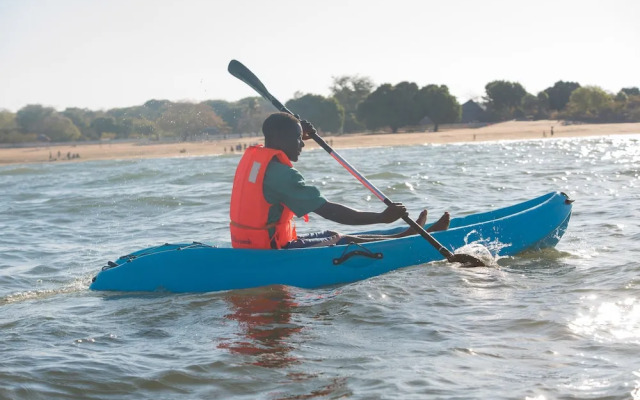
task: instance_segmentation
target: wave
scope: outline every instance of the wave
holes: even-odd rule
[[[47,170],[41,167],[31,167],[21,166],[17,167],[11,166],[6,167],[0,167],[0,176],[11,176],[34,175],[41,175],[49,173]]]
[[[59,288],[31,290],[18,292],[1,297],[0,298],[0,306],[23,302],[31,300],[41,300],[63,294],[69,294],[81,292],[88,290],[93,275],[88,275],[79,277]]]

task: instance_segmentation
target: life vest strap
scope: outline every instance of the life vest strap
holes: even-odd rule
[[[277,223],[273,223],[265,225],[267,226],[261,227],[253,227],[237,223],[238,222],[230,221],[230,224],[241,229],[258,230],[267,230],[276,227]]]

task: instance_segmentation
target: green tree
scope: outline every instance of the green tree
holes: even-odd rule
[[[69,118],[73,123],[81,132],[81,137],[85,139],[90,139],[92,140],[99,139],[99,135],[91,127],[91,123],[96,117],[96,112],[87,109],[73,108],[67,108],[60,114],[65,117]]]
[[[337,132],[341,131],[344,118],[344,109],[335,98],[326,98],[319,95],[307,94],[298,98],[292,99],[286,102],[285,106],[295,113],[300,115],[304,119],[311,121],[319,131],[338,133]]]
[[[90,127],[96,133],[98,138],[102,137],[104,134],[108,133],[117,134],[119,129],[116,123],[115,118],[108,116],[101,117],[97,117],[91,122]]]
[[[614,101],[620,103],[626,103],[628,100],[629,96],[625,92],[621,90],[616,95]]]
[[[153,122],[143,118],[135,118],[130,120],[131,122],[131,133],[137,136],[148,137],[152,135],[156,132],[156,124]]]
[[[76,140],[80,138],[81,134],[79,130],[70,119],[63,115],[58,113],[52,108],[39,105],[28,105],[19,110],[16,115],[16,121],[20,131],[24,134],[30,134],[43,135],[54,141],[65,141]]]
[[[180,136],[184,141],[206,131],[222,132],[227,130],[228,128],[224,122],[211,108],[205,104],[179,103],[172,103],[158,120],[157,124],[162,130],[172,136]]]
[[[78,140],[81,136],[81,132],[70,119],[58,113],[54,113],[42,119],[37,129],[36,133],[47,136],[50,140],[56,142]]]
[[[628,96],[640,96],[640,89],[637,87],[631,87],[629,88],[625,88],[621,89],[621,92],[625,93]]]
[[[550,105],[549,100],[549,95],[544,91],[542,91],[537,94],[538,106],[538,112],[535,118],[540,119],[548,118],[549,116]]]
[[[153,99],[144,103],[143,108],[145,109],[140,111],[140,117],[146,119],[150,121],[157,121],[160,117],[168,108],[172,103],[168,100],[157,100]]]
[[[333,83],[330,89],[332,95],[344,109],[345,117],[343,127],[343,132],[354,132],[363,130],[366,127],[357,119],[357,109],[359,104],[364,101],[374,88],[374,83],[370,78],[357,76],[345,76],[333,77]]]
[[[42,133],[37,131],[42,125],[42,120],[47,117],[57,112],[54,109],[49,107],[45,107],[35,104],[33,105],[28,105],[19,110],[16,115],[16,121],[21,132],[24,133]]]
[[[615,96],[612,109],[612,117],[615,122],[639,122],[640,120],[640,91],[638,91],[639,94],[634,94],[637,88],[627,88],[619,91]]]
[[[260,97],[248,97],[237,101],[234,105],[237,109],[239,114],[235,131],[242,134],[245,133],[254,133],[258,134],[261,130],[263,121],[273,112],[276,111],[271,103]]]
[[[626,121],[631,122],[640,122],[640,95],[629,95],[627,100],[624,106],[624,117]]]
[[[115,137],[123,139],[129,137],[133,130],[133,120],[143,118],[142,115],[147,110],[143,107],[135,106],[134,107],[118,108],[111,109],[106,112],[105,116],[113,119],[113,130],[109,132],[115,133]]]
[[[542,96],[535,96],[529,93],[528,93],[522,98],[521,105],[521,109],[525,118],[530,119],[539,119],[542,114],[544,114],[544,106],[540,98]]]
[[[415,98],[421,115],[429,117],[434,124],[434,131],[438,131],[439,124],[458,122],[461,117],[461,107],[455,96],[451,95],[446,85],[435,85],[431,84],[424,87],[417,93]]]
[[[613,104],[613,97],[599,87],[595,86],[585,86],[577,89],[572,92],[567,108],[567,114],[572,118],[590,121],[600,121],[609,119]]]
[[[223,120],[229,127],[232,132],[237,132],[238,121],[243,113],[242,107],[238,104],[222,100],[207,100],[202,103],[205,104],[212,108],[216,114],[222,118]]]
[[[15,114],[5,110],[0,110],[0,143],[9,143],[21,140],[20,136],[24,136],[19,133],[19,132]]]
[[[495,119],[504,120],[520,116],[522,112],[521,108],[522,100],[527,93],[520,83],[501,80],[497,80],[488,83],[485,87],[487,106],[490,113],[493,114]]]
[[[120,121],[122,121],[127,118],[135,117],[139,117],[139,110],[135,107],[127,107],[123,108],[117,108],[109,109],[106,113],[107,116],[114,118],[116,125]]]
[[[415,97],[419,90],[415,83],[406,82],[402,82],[394,86],[390,84],[384,84],[380,86],[365,99],[358,107],[358,118],[362,121],[368,129],[377,129],[385,127],[390,127],[392,132],[396,133],[400,127],[412,125],[416,125],[422,116],[420,116],[420,110],[415,99]]]
[[[549,97],[549,109],[552,110],[559,111],[563,110],[569,101],[571,95],[574,90],[580,88],[580,84],[576,82],[562,81],[557,81],[553,86],[546,89],[544,91]]]

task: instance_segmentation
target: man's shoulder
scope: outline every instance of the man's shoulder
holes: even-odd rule
[[[301,176],[300,172],[294,168],[287,165],[283,164],[275,159],[272,159],[269,163],[265,172],[265,178],[269,177],[278,176],[282,177],[283,176]]]

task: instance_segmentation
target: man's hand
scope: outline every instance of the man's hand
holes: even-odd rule
[[[395,221],[399,219],[408,214],[406,207],[401,203],[393,203],[392,205],[387,207],[383,212],[379,214],[380,216],[380,221],[378,222],[385,223],[390,223]]]
[[[305,140],[310,139],[312,134],[316,134],[318,132],[317,131],[313,125],[309,121],[305,120],[301,120],[300,123],[302,127],[303,132],[302,139]]]

